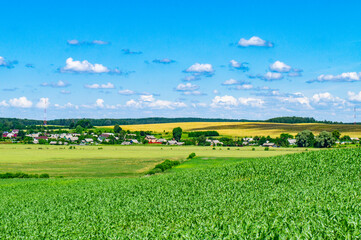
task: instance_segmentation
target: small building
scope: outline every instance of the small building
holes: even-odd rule
[[[91,138],[86,138],[84,139],[86,143],[92,143],[95,141]]]
[[[48,144],[52,145],[56,145],[58,143],[56,141],[52,141]]]
[[[296,145],[296,139],[288,139],[289,146],[290,145]]]
[[[132,139],[131,138],[130,143],[135,144],[139,144],[139,141],[136,139]]]
[[[127,141],[125,141],[120,144],[122,145],[131,145],[131,142]]]
[[[152,135],[146,135],[145,140],[146,140],[150,143],[156,143],[157,141],[157,139]]]
[[[166,143],[169,145],[178,145],[178,142],[175,140],[170,140]]]
[[[272,143],[269,142],[265,143],[261,146],[266,147],[272,147],[276,146],[275,143]]]

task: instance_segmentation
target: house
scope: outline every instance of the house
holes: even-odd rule
[[[223,142],[220,142],[220,141],[216,139],[217,140],[213,140],[213,144],[216,146],[219,145],[223,145]]]
[[[86,143],[92,143],[95,141],[91,138],[86,138],[84,139]]]
[[[265,143],[261,146],[266,147],[275,147],[276,146],[275,143],[265,142],[267,143]]]
[[[48,137],[46,136],[38,136],[40,137],[35,137],[35,139],[40,140],[40,139],[47,140],[48,140]]]
[[[170,145],[178,145],[178,142],[175,140],[169,140],[167,144]]]
[[[129,141],[133,144],[139,144],[138,140],[136,139],[132,139]]]
[[[166,139],[160,138],[162,139],[158,139],[157,142],[162,143],[166,143],[168,141]]]
[[[147,142],[150,143],[157,143],[157,139],[152,135],[146,135],[145,140],[149,141]]]
[[[125,141],[120,144],[122,145],[131,145],[131,142],[127,141]]]
[[[48,144],[52,145],[56,145],[58,143],[56,141],[52,141]]]
[[[289,146],[290,145],[296,145],[296,139],[288,139]]]

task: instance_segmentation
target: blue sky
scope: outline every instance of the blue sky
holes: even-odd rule
[[[348,1],[341,4],[333,1],[213,1],[123,1],[62,1],[56,4],[46,1],[22,1],[2,3],[0,11],[3,20],[0,27],[0,116],[43,119],[43,107],[47,106],[48,118],[89,118],[190,117],[264,119],[280,116],[304,116],[337,121],[353,122],[353,109],[360,106],[361,100],[361,17],[359,11],[361,3],[357,1]]]

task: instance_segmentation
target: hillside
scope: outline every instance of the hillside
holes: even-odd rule
[[[289,133],[295,135],[299,132],[306,129],[310,130],[316,134],[322,131],[331,131],[336,130],[340,131],[342,135],[348,135],[352,137],[361,137],[361,125],[343,124],[334,124],[312,123],[291,124],[281,123],[250,122],[239,123],[229,122],[188,122],[186,123],[173,123],[157,124],[135,125],[122,125],[121,127],[126,130],[137,131],[143,130],[144,131],[152,131],[161,133],[164,132],[169,132],[176,127],[181,127],[185,131],[196,131],[213,130],[217,131],[222,135],[242,137],[249,136],[265,136],[269,135],[272,137],[278,136],[282,133]]]

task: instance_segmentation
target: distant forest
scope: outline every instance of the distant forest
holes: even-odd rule
[[[89,120],[92,126],[109,126],[118,124],[119,125],[149,124],[165,123],[188,122],[261,122],[284,123],[315,123],[338,124],[343,124],[342,122],[322,121],[317,121],[313,118],[305,117],[281,117],[273,118],[266,120],[257,120],[235,119],[208,118],[155,118],[121,119],[86,119],[84,120]],[[14,118],[0,118],[0,131],[6,131],[12,129],[24,129],[28,127],[39,125],[43,125],[43,121],[41,120],[22,119]],[[49,120],[47,123],[48,125],[52,125],[68,127],[72,125],[76,125],[77,122],[84,119],[57,119],[53,120]]]

